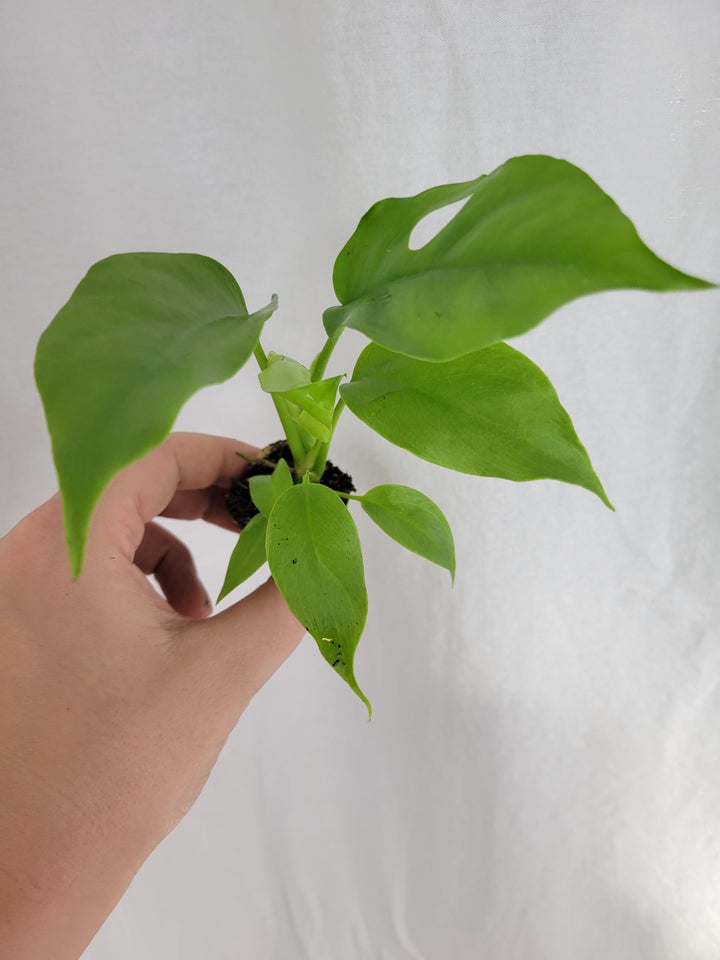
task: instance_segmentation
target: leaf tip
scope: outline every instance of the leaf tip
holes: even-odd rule
[[[71,576],[73,582],[77,580],[82,572],[86,542],[86,532],[76,526],[66,508],[64,521],[66,537],[67,553]]]
[[[614,506],[607,496],[602,485],[598,479],[598,483],[596,491],[595,491],[605,506],[613,512],[615,512],[615,508]]]
[[[83,556],[76,556],[71,553],[70,557],[71,577],[74,583],[78,579],[82,571],[83,563]]]

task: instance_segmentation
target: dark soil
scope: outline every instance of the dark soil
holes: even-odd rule
[[[275,465],[283,458],[293,470],[294,461],[287,442],[283,440],[271,444],[262,450],[258,456],[264,463],[250,462],[243,476],[234,481],[226,497],[226,503],[229,511],[240,527],[245,526],[258,511],[250,496],[249,487],[249,480],[254,476],[272,473]],[[339,493],[353,493],[355,489],[351,477],[342,471],[328,460],[320,482]]]

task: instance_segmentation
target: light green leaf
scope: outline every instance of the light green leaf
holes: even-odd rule
[[[196,254],[130,253],[108,257],[93,266],[41,337],[36,352],[35,377],[45,408],[63,500],[66,533],[73,577],[80,573],[90,517],[104,487],[117,472],[158,445],[169,432],[182,405],[199,388],[228,379],[244,364],[256,346],[262,326],[277,306],[276,298],[264,309],[249,316],[240,289],[231,274],[219,262]]]
[[[384,484],[372,488],[359,499],[364,510],[381,529],[404,547],[441,566],[449,571],[453,580],[455,575],[455,554],[453,537],[449,524],[439,507],[429,498],[420,492],[407,486]]]
[[[276,500],[293,485],[293,478],[288,464],[284,459],[280,459],[277,464],[271,476],[273,499],[273,503]]]
[[[323,656],[371,710],[370,704],[355,680],[353,665],[355,650],[363,630],[367,613],[367,598],[359,539],[354,522],[340,497],[324,485],[309,482],[307,474],[302,483],[295,485],[280,497],[274,506],[268,525],[266,541],[270,571],[293,614],[315,639]]]
[[[251,477],[248,482],[250,496],[255,506],[264,517],[269,518],[275,498],[273,493],[271,475],[267,474],[262,474]]]
[[[270,516],[274,505],[279,496],[293,485],[292,475],[289,467],[285,460],[281,458],[276,465],[272,474],[261,474],[251,477],[248,483],[251,499],[261,514],[267,518]]]
[[[271,351],[267,358],[267,366],[258,374],[258,379],[263,390],[269,393],[276,393],[302,386],[310,382],[310,370],[292,358]]]
[[[218,603],[226,596],[258,570],[266,561],[266,541],[267,519],[261,514],[256,514],[247,524],[242,531],[230,558],[224,582],[217,599]]]
[[[332,424],[334,407],[338,386],[343,376],[312,382],[310,370],[291,358],[271,352],[267,359],[267,365],[258,376],[263,390],[281,397],[288,403],[294,422],[303,430],[307,432],[314,438],[328,443],[332,435]]]
[[[598,495],[608,507],[612,507],[567,414],[546,375],[524,355],[506,344],[498,344],[448,362],[420,362],[371,344],[360,355],[350,382],[341,386],[341,395],[350,410],[383,437],[427,460],[464,473],[524,481],[546,477],[582,486]]]
[[[345,325],[356,329],[387,348],[415,358],[439,361],[452,359],[529,330],[562,305],[575,298],[605,290],[628,288],[662,291],[705,289],[713,285],[681,272],[659,259],[640,239],[632,223],[588,175],[566,161],[544,156],[521,156],[509,160],[490,174],[468,182],[436,187],[411,198],[385,199],[371,208],[337,258],[332,279],[341,306],[328,309],[322,317],[329,336]],[[419,251],[407,246],[413,229],[428,213],[467,197],[467,202],[443,229]]]
[[[332,435],[333,415],[338,386],[343,376],[335,377],[310,383],[300,387],[283,392],[281,396],[298,406],[297,423],[323,442],[328,442]]]

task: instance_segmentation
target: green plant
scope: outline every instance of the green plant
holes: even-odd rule
[[[394,540],[455,574],[453,537],[441,510],[424,495],[406,486],[381,485],[360,496],[336,492],[320,483],[332,437],[345,407],[383,437],[425,459],[460,472],[520,481],[549,477],[584,487],[612,506],[548,378],[528,358],[502,341],[533,328],[558,307],[577,297],[621,287],[660,291],[705,289],[714,285],[674,269],[645,247],[629,219],[585,173],[569,163],[542,155],[512,158],[489,175],[463,183],[440,186],[410,198],[382,200],[367,212],[334,263],[333,282],[339,304],[324,311],[325,342],[309,366],[261,347],[260,335],[278,300],[250,315],[234,277],[215,260],[194,254],[128,253],[109,257],[94,264],[39,340],[35,371],[49,426],[63,503],[72,576],[79,576],[89,521],[100,494],[115,473],[159,444],[170,430],[182,405],[198,388],[228,379],[254,354],[260,367],[259,382],[277,409],[291,455],[249,482],[251,498],[259,511],[244,527],[231,557],[221,596],[225,596],[266,561],[291,609],[316,640],[323,656],[370,708],[354,677],[352,659],[366,619],[367,601],[359,538],[346,501],[352,498]],[[372,341],[360,354],[349,382],[325,374],[333,349],[346,326],[362,332]],[[430,212],[464,199],[461,210],[421,249],[409,249],[410,233]]]

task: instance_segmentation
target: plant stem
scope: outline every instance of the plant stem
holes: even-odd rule
[[[267,357],[258,339],[258,342],[254,349],[254,355],[262,372],[267,366]]]
[[[304,461],[306,453],[297,428],[287,403],[284,399],[273,394],[272,398],[297,470],[299,465]],[[267,367],[267,357],[259,341],[254,350],[254,355],[262,371]],[[299,478],[297,472],[295,478]]]
[[[328,362],[342,331],[341,327],[332,337],[328,337],[324,345],[321,350],[315,358],[310,368],[311,378],[313,382],[319,381],[323,376]]]

